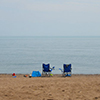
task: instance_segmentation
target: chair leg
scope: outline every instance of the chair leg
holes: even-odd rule
[[[64,78],[65,74],[65,73],[63,73],[62,75]]]

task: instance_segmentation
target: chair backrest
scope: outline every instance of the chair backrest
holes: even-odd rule
[[[71,72],[71,64],[63,64],[63,65],[64,70],[63,68],[64,72]]]
[[[45,72],[49,72],[50,68],[50,64],[43,64],[43,71]]]

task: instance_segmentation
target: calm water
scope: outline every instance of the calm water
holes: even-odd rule
[[[61,74],[59,68],[62,68],[63,63],[67,64],[71,63],[72,65],[72,73],[75,74],[100,74],[100,37],[0,37],[0,73],[14,73],[12,72],[19,73],[23,73],[21,74],[29,73],[34,70],[42,71],[42,63],[50,63],[52,68],[54,66],[56,67],[53,73],[57,74]]]

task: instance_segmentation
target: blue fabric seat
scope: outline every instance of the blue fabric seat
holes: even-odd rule
[[[71,69],[71,64],[63,64],[63,76],[71,76],[71,72],[72,68]]]
[[[50,65],[51,64],[43,64],[43,72],[51,72]]]
[[[71,64],[63,64],[64,72],[71,72]]]

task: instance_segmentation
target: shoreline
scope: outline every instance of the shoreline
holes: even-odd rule
[[[100,74],[73,74],[70,76],[65,76],[67,77],[71,77],[69,78],[74,77],[88,77],[86,76],[94,77],[99,76],[100,78]],[[62,74],[53,74],[53,76],[47,76],[33,77],[30,78],[42,78],[44,77],[47,78],[54,78],[52,77],[56,78],[60,78],[63,77]],[[0,78],[6,77],[7,78],[12,78],[13,77],[12,74],[0,74]],[[22,78],[23,76],[23,79],[25,75],[27,75],[27,77],[28,79],[30,74],[19,74],[15,74],[16,78]]]
[[[84,75],[82,76],[87,75],[100,75],[100,74],[71,74],[75,76],[76,75]],[[12,73],[0,73],[0,75],[12,75]],[[30,75],[26,73],[26,74],[17,73],[19,74],[15,73],[17,75]],[[53,74],[54,76],[59,75],[63,75],[61,74]]]

